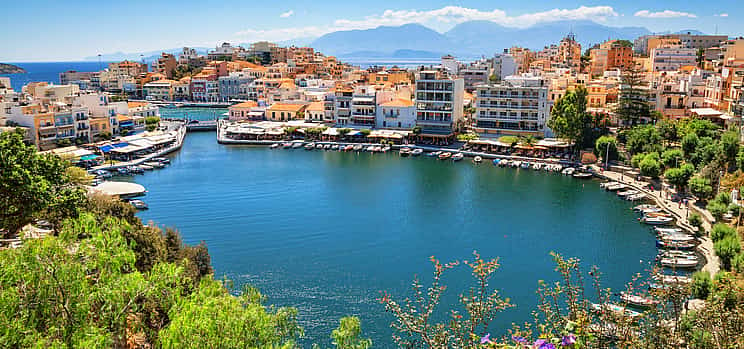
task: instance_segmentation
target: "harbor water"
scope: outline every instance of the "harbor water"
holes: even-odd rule
[[[535,310],[538,280],[557,280],[550,251],[581,259],[586,272],[594,264],[603,272],[604,286],[621,290],[634,274],[646,271],[655,255],[654,239],[647,226],[639,225],[630,204],[599,188],[597,181],[575,179],[542,171],[494,167],[489,161],[476,166],[467,159],[461,162],[441,161],[426,157],[402,158],[395,153],[379,154],[273,149],[262,147],[218,145],[213,132],[188,134],[182,149],[171,156],[171,166],[130,178],[146,187],[149,210],[139,213],[141,219],[178,228],[187,243],[207,242],[217,278],[227,277],[239,285],[250,284],[259,288],[270,304],[297,307],[306,335],[301,344],[317,343],[330,344],[329,334],[342,316],[355,315],[361,318],[364,334],[372,338],[376,347],[392,347],[390,323],[393,319],[378,301],[382,290],[399,299],[410,294],[410,283],[417,274],[427,284],[433,269],[428,257],[435,256],[443,261],[470,259],[475,249],[485,258],[500,257],[501,267],[490,282],[517,306],[501,313],[491,328],[494,334],[503,334],[513,324],[531,320],[531,311]],[[448,291],[443,310],[457,306],[456,296],[470,285],[471,279],[464,266],[445,275]],[[168,116],[178,115],[177,109],[162,112]]]

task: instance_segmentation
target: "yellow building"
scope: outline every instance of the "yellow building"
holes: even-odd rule
[[[282,103],[275,103],[266,110],[266,116],[269,120],[274,121],[286,121],[298,119],[304,119],[304,115],[303,117],[298,116],[298,114],[304,114],[305,106],[304,104]]]

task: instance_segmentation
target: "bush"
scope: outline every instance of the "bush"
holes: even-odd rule
[[[719,223],[714,225],[711,231],[711,239],[715,242],[722,240],[727,237],[732,236],[736,236],[736,230],[732,227],[726,224]]]
[[[636,154],[632,156],[631,161],[631,166],[635,168],[639,168],[640,166],[640,162],[645,158],[645,154]]]
[[[723,217],[728,211],[728,206],[725,204],[715,200],[711,200],[706,207],[706,208],[716,220],[721,220]]]
[[[663,165],[668,168],[677,167],[680,162],[684,159],[682,150],[678,149],[670,149],[663,152],[661,156]]]
[[[731,263],[734,257],[741,252],[741,247],[740,242],[738,236],[734,235],[735,236],[728,236],[719,241],[714,243],[714,248],[716,255],[718,255],[721,261],[721,265],[724,270],[731,270]]]
[[[712,193],[713,188],[709,179],[702,177],[697,176],[690,179],[688,183],[691,193],[700,199],[705,200],[709,198]]]
[[[727,192],[721,192],[715,197],[715,201],[717,201],[726,205],[728,205],[732,203],[731,195]]]
[[[703,221],[702,218],[699,214],[695,213],[694,213],[689,216],[688,220],[689,224],[698,229],[699,233],[702,228]]]
[[[744,272],[744,253],[739,253],[733,258],[732,263],[731,261],[733,271],[734,271],[740,274]]]
[[[654,178],[658,178],[661,171],[661,167],[658,161],[656,160],[649,154],[641,161],[639,165],[640,171],[642,175]],[[651,153],[654,154],[656,153]]]
[[[699,271],[694,273],[692,277],[693,281],[691,287],[691,294],[693,298],[702,299],[707,299],[711,291],[713,284],[709,273],[704,271]]]
[[[675,186],[677,189],[681,189],[687,186],[688,182],[693,173],[685,169],[677,168],[672,168],[665,171],[664,176],[668,182]]]

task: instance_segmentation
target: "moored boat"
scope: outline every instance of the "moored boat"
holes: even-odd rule
[[[439,151],[433,151],[435,152],[430,152],[426,153],[426,156],[431,157],[437,157],[443,152]]]
[[[448,152],[443,152],[438,155],[439,160],[444,160],[449,159],[452,155],[452,153]]]
[[[561,173],[564,175],[569,175],[569,176],[574,174],[575,170],[575,169],[571,167],[566,167],[568,168],[563,169]]]
[[[473,162],[476,163],[481,163],[483,161],[482,157],[478,156],[476,156],[473,158]]]
[[[593,177],[593,175],[592,173],[582,172],[575,172],[576,173],[572,174],[572,177],[580,179],[588,179]]]
[[[130,174],[127,168],[125,167],[120,167],[116,169],[119,175],[128,175]]]
[[[297,149],[303,147],[304,143],[305,142],[299,141],[295,141],[297,142],[293,142],[291,146],[292,146],[293,149]]]
[[[698,260],[689,259],[683,258],[663,258],[660,262],[661,265],[665,267],[682,268],[695,268],[698,264]]]
[[[537,162],[532,165],[532,169],[537,171],[541,170],[543,165],[540,163]]]
[[[695,247],[695,244],[688,242],[673,242],[669,241],[657,240],[656,243],[657,247],[664,249],[677,250],[687,250],[691,249]]]
[[[649,308],[659,304],[659,301],[652,298],[645,297],[637,295],[630,294],[623,291],[620,296],[621,301],[630,305],[643,308]]]
[[[132,206],[139,210],[143,210],[148,209],[148,205],[143,201],[138,199],[133,199],[128,201]]]
[[[384,147],[380,150],[380,151],[384,153],[386,153],[392,149],[390,146],[386,146]]]
[[[352,151],[357,151],[357,152],[362,150],[363,149],[363,145],[359,144],[355,145],[354,145],[352,149],[354,150]]]
[[[401,148],[399,151],[399,155],[402,157],[408,157],[411,153],[411,149],[406,147],[407,148]]]
[[[292,147],[292,143],[288,142],[285,143],[281,146],[285,149],[291,148]]]
[[[529,169],[531,165],[530,163],[525,161],[520,164],[520,168],[525,169]]]
[[[423,150],[418,148],[411,150],[411,155],[414,156],[418,156],[422,154],[423,152]]]
[[[315,148],[315,144],[313,143],[309,143],[304,146],[305,150],[314,150]]]
[[[671,223],[674,219],[670,217],[662,216],[651,217],[649,216],[645,216],[641,218],[640,217],[639,221],[646,224],[653,225],[666,225]]]
[[[655,278],[660,281],[664,284],[689,284],[693,281],[690,277],[678,275],[660,275]]]
[[[155,167],[145,164],[140,164],[139,167],[144,170],[147,171],[153,170],[154,168]]]
[[[274,143],[270,145],[269,148],[271,149],[275,149],[279,147],[279,143]]]
[[[465,156],[461,153],[456,153],[452,155],[451,158],[454,161],[459,161],[463,159],[464,157]]]

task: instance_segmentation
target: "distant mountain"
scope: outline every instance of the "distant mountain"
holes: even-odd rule
[[[143,59],[149,63],[155,61],[163,52],[177,55],[181,53],[183,48],[179,47],[180,48],[175,48],[160,50],[143,52],[127,53],[119,52],[106,54],[102,54],[100,59],[103,61],[110,61],[108,62],[127,60],[139,61]],[[200,54],[205,55],[209,49],[204,47],[192,47]],[[97,56],[90,56],[83,59],[87,61],[94,61],[100,58]]]
[[[362,30],[339,31],[326,34],[313,41],[311,46],[323,53],[340,56],[350,53],[362,51],[391,52],[403,49],[425,51],[434,49],[441,50],[448,50],[452,43],[443,35],[433,30],[418,24],[407,24],[397,27],[383,26],[372,29]]]
[[[0,64],[0,74],[17,74],[26,73],[26,71],[22,68],[11,64],[1,63]]]
[[[640,27],[610,27],[590,21],[559,21],[542,24],[526,28],[509,28],[490,21],[468,21],[457,25],[450,30],[442,34],[418,24],[409,24],[397,27],[379,27],[374,29],[333,32],[322,36],[314,41],[311,45],[322,52],[343,57],[391,57],[389,53],[405,50],[416,52],[426,52],[422,58],[438,57],[445,53],[453,54],[459,57],[475,57],[483,55],[489,56],[515,45],[537,50],[552,43],[557,43],[571,31],[575,34],[577,40],[585,47],[611,39],[623,39],[632,40],[642,35],[650,33],[648,29]]]
[[[675,34],[680,34],[697,35],[705,35],[707,34],[698,30],[688,29],[686,30],[682,30],[672,33]]]
[[[340,55],[338,57],[342,59],[378,58],[421,59],[438,59],[447,53],[418,50],[401,49],[392,52],[372,51],[357,51]]]

